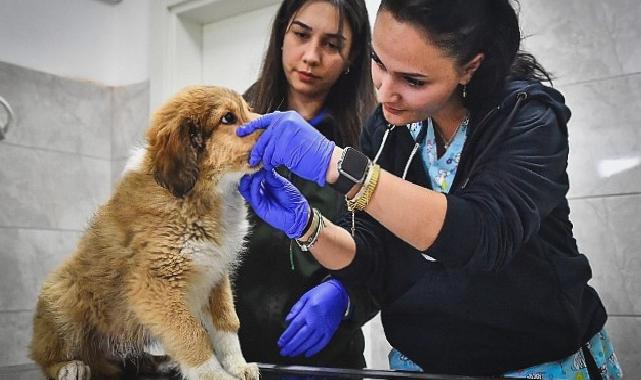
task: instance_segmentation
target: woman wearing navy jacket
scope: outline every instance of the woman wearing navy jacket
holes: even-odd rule
[[[569,111],[560,92],[541,83],[550,77],[532,56],[519,50],[520,36],[517,16],[509,0],[383,0],[378,12],[372,40],[372,76],[380,106],[368,121],[361,138],[361,151],[340,148],[308,126],[298,114],[289,112],[268,114],[237,130],[240,136],[265,128],[251,155],[250,164],[263,164],[262,170],[241,180],[240,191],[261,218],[294,238],[337,277],[348,283],[365,283],[380,302],[384,331],[394,350],[389,354],[392,368],[467,375],[501,375],[548,379],[575,378],[621,378],[621,371],[604,327],[607,315],[596,291],[587,284],[592,274],[587,258],[578,252],[569,217],[567,164]],[[341,222],[333,225],[316,210],[284,179],[271,170],[283,165],[296,174],[345,194],[350,211]],[[304,342],[304,332],[285,338]]]

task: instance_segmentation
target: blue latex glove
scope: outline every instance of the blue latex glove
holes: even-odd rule
[[[282,356],[294,357],[303,354],[307,357],[315,355],[326,346],[338,328],[348,306],[348,295],[341,282],[335,279],[331,279],[318,285],[305,293],[293,307],[286,318],[289,325],[278,341]]]
[[[293,186],[290,182],[278,174],[272,169],[262,169],[256,173],[242,177],[239,186],[239,190],[244,199],[248,202],[258,216],[271,226],[284,232],[290,238],[301,238],[310,216],[310,208],[307,201],[297,188]]]
[[[335,143],[323,136],[320,132],[305,121],[299,113],[293,111],[277,112],[264,115],[238,128],[237,135],[241,137],[248,135],[258,129],[265,129],[264,133],[259,137],[250,155],[249,162],[253,167],[262,161],[265,168],[270,169],[283,165],[298,176],[308,180],[314,181],[320,186],[324,186],[326,182],[326,175]]]

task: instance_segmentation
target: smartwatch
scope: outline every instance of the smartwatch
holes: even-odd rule
[[[331,185],[335,190],[343,194],[347,194],[352,189],[354,185],[363,183],[367,175],[370,165],[370,160],[366,155],[351,147],[345,148],[337,165],[339,176],[335,183]]]

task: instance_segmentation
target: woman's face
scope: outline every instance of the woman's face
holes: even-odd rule
[[[429,116],[435,116],[441,111],[450,109],[453,105],[463,106],[457,92],[457,86],[462,83],[467,83],[466,77],[453,58],[446,56],[443,50],[429,42],[423,31],[413,25],[396,21],[390,12],[383,10],[378,13],[374,28],[372,42],[372,75],[378,102],[382,104],[385,118],[390,124],[401,125],[424,120]]]
[[[325,97],[338,78],[348,67],[348,58],[352,43],[352,32],[348,22],[343,22],[342,33],[339,33],[339,15],[337,9],[328,2],[311,0],[302,6],[290,21],[283,40],[282,53],[283,69],[288,82],[290,95],[301,95],[308,98]]]

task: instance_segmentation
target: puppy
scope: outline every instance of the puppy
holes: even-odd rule
[[[157,111],[146,134],[148,145],[137,163],[129,164],[111,199],[98,210],[72,256],[45,281],[37,303],[30,355],[41,367],[48,378],[62,380],[119,379],[124,361],[143,360],[146,354],[167,355],[174,361],[185,379],[258,379],[258,366],[245,362],[237,335],[239,323],[233,304],[229,275],[248,229],[245,204],[237,189],[240,176],[256,171],[247,165],[249,153],[259,133],[241,139],[235,135],[236,128],[257,116],[251,113],[243,99],[233,91],[217,87],[200,86],[185,88]]]

